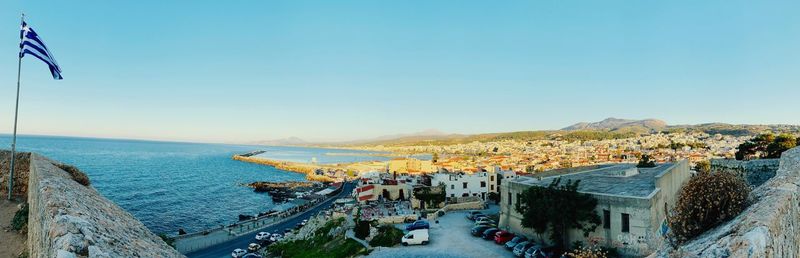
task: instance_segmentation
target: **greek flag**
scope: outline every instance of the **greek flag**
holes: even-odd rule
[[[31,55],[45,62],[48,66],[54,79],[59,80],[64,79],[61,75],[61,70],[52,54],[44,44],[38,34],[23,21],[20,35],[21,39],[20,48],[20,58],[24,57],[27,54]]]

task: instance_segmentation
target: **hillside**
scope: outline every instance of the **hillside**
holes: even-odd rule
[[[407,137],[389,140],[366,142],[357,144],[335,145],[330,146],[374,146],[378,145],[391,146],[426,145],[450,145],[474,142],[486,142],[506,140],[526,141],[556,139],[569,141],[582,140],[595,140],[628,138],[640,135],[658,132],[670,133],[687,132],[704,132],[710,134],[717,134],[737,136],[755,135],[763,132],[784,133],[800,133],[800,126],[796,125],[736,125],[720,123],[711,123],[695,125],[679,125],[671,126],[660,120],[653,119],[639,120],[631,120],[610,118],[599,122],[589,123],[578,123],[560,130],[525,131],[468,135],[453,134],[428,137],[424,136]]]
[[[581,130],[597,130],[614,131],[625,132],[644,133],[662,131],[667,127],[667,124],[663,121],[655,119],[633,120],[612,118],[608,118],[601,121],[588,123],[586,122],[577,123],[560,130],[570,131]]]

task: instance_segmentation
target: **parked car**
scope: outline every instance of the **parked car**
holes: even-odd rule
[[[246,253],[246,251],[242,249],[236,248],[238,249],[233,250],[231,256],[235,258],[239,258],[245,255]]]
[[[290,228],[286,228],[284,231],[284,233],[288,233],[292,231],[294,229]]]
[[[493,220],[488,217],[480,217],[476,219],[475,218],[475,223],[483,222],[486,221],[490,221],[494,222]]]
[[[406,226],[406,230],[410,231],[418,229],[429,229],[430,226],[428,222],[424,220],[418,220]]]
[[[475,220],[475,216],[478,215],[483,215],[483,213],[479,211],[471,211],[467,213],[466,217],[470,220]]]
[[[526,250],[535,244],[529,241],[525,241],[516,245],[513,250],[514,255],[518,257],[523,257]]]
[[[486,215],[481,213],[482,214],[473,215],[472,219],[470,219],[474,221],[480,218],[484,218],[489,216]]]
[[[261,241],[268,240],[270,236],[271,235],[267,232],[259,232],[255,237],[256,240]]]
[[[255,253],[248,253],[241,257],[244,258],[264,258],[260,255]]]
[[[256,243],[253,243],[249,244],[248,248],[248,252],[256,252],[262,247],[258,244]]]
[[[304,219],[300,224],[303,226],[304,226],[308,223],[308,219]]]
[[[514,234],[508,231],[502,230],[500,231],[498,231],[495,235],[494,240],[496,244],[504,244],[514,238],[515,236]]]
[[[529,248],[525,251],[524,256],[526,258],[544,258],[546,257],[544,253],[543,252],[541,247],[536,245]]]
[[[269,241],[274,242],[276,242],[283,238],[283,236],[281,234],[275,233],[270,236]]]
[[[526,241],[528,241],[527,237],[521,235],[517,235],[511,240],[504,244],[507,249],[512,249],[519,243]]]
[[[411,231],[402,237],[401,240],[402,245],[406,246],[409,245],[416,245],[418,244],[427,245],[429,241],[429,233],[428,229],[417,229]]]
[[[477,222],[472,226],[485,226],[496,227],[496,224],[492,221],[483,221],[481,222]]]
[[[480,236],[488,229],[492,228],[493,227],[485,226],[476,226],[471,229],[471,234],[474,236]]]
[[[496,233],[500,231],[498,228],[491,228],[486,230],[485,230],[483,234],[482,233],[482,238],[486,240],[493,240],[495,236]]]

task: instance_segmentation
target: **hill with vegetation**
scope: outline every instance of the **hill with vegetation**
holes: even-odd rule
[[[333,144],[329,146],[375,146],[379,145],[388,146],[433,145],[451,145],[475,142],[488,142],[508,140],[522,141],[551,140],[577,141],[615,139],[629,138],[652,133],[671,133],[704,132],[712,135],[717,134],[737,136],[754,136],[766,132],[799,134],[800,126],[796,125],[739,125],[719,123],[711,123],[695,125],[678,125],[670,126],[660,120],[653,119],[639,120],[631,120],[610,118],[599,122],[589,123],[579,123],[560,130],[525,131],[468,135],[458,134],[444,134],[432,136],[415,136],[384,140],[343,144]]]

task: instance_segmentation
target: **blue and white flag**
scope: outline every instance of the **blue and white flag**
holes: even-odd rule
[[[61,75],[61,70],[51,52],[47,48],[37,33],[23,21],[20,35],[21,39],[20,48],[20,58],[24,57],[26,54],[30,54],[46,63],[48,65],[54,79],[59,80],[64,79]]]

